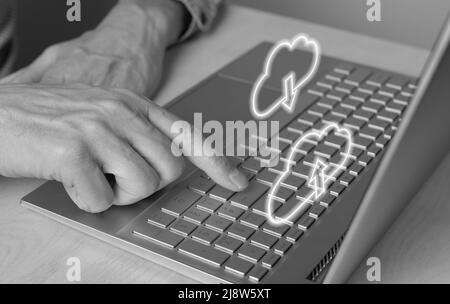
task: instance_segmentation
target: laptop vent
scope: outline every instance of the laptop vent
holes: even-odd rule
[[[345,236],[341,236],[338,240],[326,254],[320,261],[307,277],[307,279],[311,281],[316,282],[321,275],[336,255]]]

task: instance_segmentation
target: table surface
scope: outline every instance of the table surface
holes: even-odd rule
[[[0,178],[0,282],[45,283],[66,283],[67,262],[68,257],[78,257],[81,262],[81,281],[85,283],[196,283],[192,279],[69,228],[46,217],[19,206],[18,202],[21,197],[41,184],[41,180]],[[428,54],[428,50],[419,49],[293,19],[236,6],[226,6],[214,28],[208,33],[172,49],[166,59],[166,68],[162,86],[154,101],[164,104],[263,40],[275,41],[282,38],[292,37],[299,32],[305,32],[318,39],[325,54],[417,76],[422,68]],[[450,188],[447,184],[450,179],[450,157],[446,157],[435,172],[383,237],[367,256],[381,258],[381,282],[450,282],[450,242],[447,237],[450,233],[450,206],[449,202]],[[349,280],[354,283],[367,283],[365,259]]]

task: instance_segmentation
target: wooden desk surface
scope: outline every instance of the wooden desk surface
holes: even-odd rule
[[[78,257],[81,261],[81,281],[87,283],[194,283],[191,279],[158,265],[123,251],[19,206],[18,200],[43,182],[38,180],[0,178],[0,282],[45,283],[66,283],[66,262],[69,257]],[[160,91],[155,100],[162,105],[261,41],[292,37],[299,32],[305,32],[318,39],[325,54],[358,62],[371,64],[412,75],[418,75],[429,51],[414,48],[279,16],[234,6],[228,6],[216,26],[211,32],[171,50],[167,58],[166,74]],[[450,282],[450,263],[448,259],[450,251],[450,203],[450,188],[447,184],[450,179],[450,157],[447,157],[408,207],[368,256],[375,256],[381,259],[382,282]],[[366,267],[364,261],[349,282],[366,282]]]

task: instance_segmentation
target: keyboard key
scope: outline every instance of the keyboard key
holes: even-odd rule
[[[386,106],[386,110],[389,111],[396,113],[400,115],[403,113],[406,108],[406,105],[402,104],[392,101],[387,105]]]
[[[327,208],[318,203],[315,203],[309,210],[309,216],[310,216],[317,219],[317,218],[321,216],[326,209]]]
[[[198,176],[190,183],[189,188],[202,194],[204,194],[212,188],[215,184],[212,180],[206,179],[200,176]]]
[[[249,212],[242,217],[240,221],[244,224],[253,228],[256,229],[260,228],[264,223],[266,219],[265,217],[259,214],[253,213],[254,212]]]
[[[185,239],[178,247],[179,252],[201,260],[208,263],[212,264],[216,266],[221,266],[229,257],[229,255],[217,249],[189,239]]]
[[[235,237],[244,241],[248,239],[255,231],[255,230],[251,228],[240,223],[233,223],[231,227],[229,228],[227,232],[229,236]]]
[[[350,157],[350,158],[355,159],[356,159],[361,155],[363,154],[364,150],[360,148],[353,146],[351,150]],[[342,153],[341,151],[341,155],[344,155],[343,151]]]
[[[305,155],[309,153],[313,148],[314,150],[315,144],[308,142],[304,142],[304,143],[297,147],[296,151],[297,151]],[[297,163],[297,160],[296,161]]]
[[[311,204],[303,199],[292,198],[286,202],[277,210],[276,214],[276,218],[279,219],[284,219],[286,220],[288,224],[292,224],[310,208]],[[292,211],[296,210],[299,206],[301,206],[294,216],[289,219],[285,219]]]
[[[322,120],[323,122],[328,123],[336,123],[340,124],[344,119],[344,117],[331,113],[328,113]]]
[[[280,132],[279,136],[278,136],[280,140],[285,141],[289,143],[293,143],[295,141],[299,138],[299,134],[296,132],[292,132],[287,129],[284,129],[284,130]]]
[[[387,110],[383,110],[379,112],[377,116],[380,119],[385,120],[390,123],[394,123],[397,119],[399,116],[397,113],[388,111]]]
[[[282,224],[280,225],[274,226],[268,222],[266,222],[263,227],[263,231],[264,231],[275,236],[279,238],[281,237],[289,230],[290,226],[286,224]]]
[[[331,72],[330,72],[325,76],[328,80],[329,79],[333,80],[337,82],[341,82],[345,77],[346,76],[341,73],[334,71]]]
[[[370,75],[371,73],[368,69],[362,68],[358,68],[354,71],[348,76],[345,80],[346,83],[354,85],[359,85],[363,83]]]
[[[350,85],[346,83],[339,83],[336,87],[335,85],[335,90],[340,91],[345,93],[350,94],[354,91],[356,87],[352,85]]]
[[[348,172],[344,172],[346,173],[342,174],[339,180],[341,184],[348,187],[354,180],[355,178],[356,177]]]
[[[389,74],[384,72],[374,72],[366,81],[367,83],[375,86],[380,87],[389,79]]]
[[[338,100],[325,97],[326,98],[323,98],[318,101],[318,105],[319,105],[326,108],[331,109],[339,103],[339,101]]]
[[[290,122],[288,126],[287,125],[287,130],[293,133],[296,133],[296,138],[295,140],[299,138],[299,134],[302,134],[309,130],[313,124],[313,123],[302,121],[295,120],[291,122]],[[312,115],[318,119],[319,119],[319,117]],[[311,114],[306,113],[306,114],[311,115]]]
[[[277,242],[278,238],[270,234],[268,234],[262,231],[257,231],[251,238],[250,240],[252,244],[259,246],[267,250],[268,250]]]
[[[201,241],[208,244],[209,245],[216,239],[221,235],[217,232],[207,228],[203,227],[200,227],[196,229],[191,236],[193,239]]]
[[[343,105],[337,105],[332,111],[332,113],[338,116],[340,116],[344,118],[347,118],[352,114],[353,110],[342,106]]]
[[[367,123],[364,120],[353,117],[348,117],[344,122],[344,124],[345,126],[358,131],[359,130]],[[344,140],[345,142],[345,139]]]
[[[320,199],[320,204],[325,205],[323,206],[328,207],[330,206],[335,202],[336,198],[336,197],[330,194],[324,194]]]
[[[394,102],[399,103],[406,106],[408,105],[411,99],[410,95],[404,96],[406,95],[398,95],[394,98]]]
[[[308,229],[312,226],[315,221],[316,220],[308,215],[305,215],[300,219],[298,223],[298,227],[303,230],[307,230]]]
[[[266,209],[267,196],[262,196],[252,207],[253,211],[256,213],[258,213],[265,216],[267,214]],[[274,212],[283,204],[279,202],[274,200],[272,202],[272,206],[273,212]]]
[[[381,87],[378,92],[379,92],[379,94],[387,96],[391,98],[395,97],[397,95],[398,91],[398,90],[393,88],[384,86],[385,87]]]
[[[188,220],[197,224],[201,224],[202,223],[208,218],[209,215],[210,214],[205,211],[199,209],[194,206],[187,211],[183,214],[183,217]]]
[[[256,180],[268,186],[272,186],[277,178],[278,176],[278,174],[269,170],[268,168],[265,168],[261,173],[256,176]]]
[[[168,230],[157,227],[144,222],[137,225],[133,230],[133,234],[140,237],[151,241],[159,244],[165,246],[172,248],[176,247],[184,238],[183,237],[173,233]]]
[[[250,271],[249,275],[249,279],[256,282],[260,282],[268,272],[267,269],[264,268],[260,266],[256,266]]]
[[[371,94],[359,90],[357,91],[356,91],[350,95],[351,100],[355,100],[360,102],[364,102],[370,98]],[[358,104],[354,103],[354,104],[357,108],[360,104]]]
[[[382,108],[383,110],[383,106],[382,104],[371,101],[368,101],[364,103],[363,102],[362,109],[368,111],[375,113],[378,113]]]
[[[325,139],[325,143],[329,145],[333,146],[337,148],[341,148],[345,146],[347,141],[346,142],[346,138],[339,136],[335,134],[329,134]]]
[[[293,190],[297,190],[307,181],[304,179],[291,174],[281,182],[281,185],[287,188],[289,188]]]
[[[303,234],[304,233],[303,230],[301,230],[295,227],[293,227],[287,232],[286,236],[286,240],[292,243],[294,243],[298,241]]]
[[[345,98],[340,104],[344,107],[351,108],[349,109],[356,110],[361,104],[361,102],[357,100],[348,98]]]
[[[323,107],[317,104],[313,104],[308,110],[308,112],[314,115],[321,117],[325,116],[329,111],[330,110],[325,107]]]
[[[230,204],[223,204],[219,209],[217,213],[220,216],[228,218],[232,220],[237,220],[244,212],[243,210]]]
[[[234,193],[234,192],[223,187],[219,185],[215,185],[209,193],[210,196],[219,200],[223,201],[227,201]]]
[[[238,254],[239,256],[247,259],[255,263],[259,261],[264,255],[266,252],[265,250],[259,247],[255,246],[251,244],[245,244],[238,250]]]
[[[408,81],[408,80],[406,77],[402,76],[394,76],[387,81],[386,86],[394,88],[400,90],[405,86],[407,85]]]
[[[381,104],[382,105],[386,105],[391,99],[391,98],[385,95],[383,95],[376,93],[378,94],[373,95],[370,100],[375,103]]]
[[[381,148],[384,149],[388,144],[390,140],[387,138],[383,136],[383,137],[378,138],[376,142],[376,145]]]
[[[198,208],[206,211],[212,213],[214,213],[223,203],[212,198],[208,197],[204,197],[197,202],[197,206]]]
[[[189,190],[183,190],[174,196],[166,200],[162,203],[161,210],[165,212],[173,215],[178,216],[191,206],[202,197],[198,194]]]
[[[377,91],[378,87],[375,85],[367,83],[364,83],[358,87],[358,91],[359,91],[372,95]]]
[[[317,82],[317,85],[320,86],[324,87],[328,89],[332,89],[338,82],[338,81],[327,78],[325,78]]]
[[[280,256],[272,252],[268,252],[261,261],[261,264],[265,267],[270,269],[273,268],[280,259]]]
[[[334,68],[334,71],[346,75],[348,75],[356,68],[350,64],[341,62]]]
[[[170,230],[171,230],[180,234],[184,236],[186,236],[193,232],[196,228],[198,226],[194,224],[183,219],[178,219],[170,226]]]
[[[329,189],[330,194],[335,195],[333,196],[338,196],[344,191],[346,187],[343,185],[339,183],[335,182],[336,183],[333,183]]]
[[[260,161],[252,157],[251,157],[242,163],[241,167],[250,171],[254,173],[257,173],[262,169]]]
[[[359,136],[361,135],[355,135],[353,139],[353,144],[358,147],[365,150],[371,145],[372,142],[373,141],[365,137]]]
[[[154,210],[153,212],[152,210],[147,220],[148,222],[149,223],[163,228],[167,228],[175,219],[176,218],[168,214],[164,213],[159,210]]]
[[[328,91],[328,89],[322,86],[315,85],[308,89],[308,93],[319,96],[325,96]]]
[[[332,157],[333,155],[337,153],[338,149],[334,147],[332,147],[323,143],[321,144],[319,144],[314,151],[315,154],[319,156],[321,156],[328,159]]]
[[[360,136],[365,137],[372,140],[375,140],[382,135],[382,131],[381,131],[367,126],[360,130],[359,135],[362,135]]]
[[[283,202],[287,201],[292,195],[293,195],[294,191],[286,188],[284,187],[279,187],[275,193],[273,193],[273,199]]]
[[[390,125],[387,121],[378,119],[379,118],[375,118],[368,122],[370,127],[378,129],[384,132]]]
[[[283,239],[280,239],[276,244],[273,249],[275,253],[281,255],[285,255],[290,248],[291,248],[292,245],[293,244]]]
[[[377,145],[376,144],[372,144],[367,151],[367,154],[372,157],[376,157],[380,152],[381,154],[382,149],[383,148],[381,148]]]
[[[236,252],[239,247],[243,244],[243,242],[227,235],[223,235],[216,241],[215,246],[216,247],[227,252],[232,253]]]
[[[375,114],[373,112],[367,111],[363,109],[357,109],[353,114],[354,117],[365,121],[369,121]]]
[[[320,119],[321,118],[317,116],[306,112],[304,112],[298,117],[298,121],[301,123],[311,126],[312,126],[317,123]]]
[[[360,164],[366,167],[370,164],[373,158],[367,154],[365,154],[359,158],[358,161]]]
[[[221,232],[223,232],[233,223],[229,220],[224,218],[222,218],[216,215],[213,215],[209,217],[205,223],[205,226],[210,228],[213,229],[217,230]]]
[[[253,264],[252,263],[248,261],[235,256],[233,256],[227,261],[225,265],[225,269],[241,276],[243,276],[247,274],[253,266]]]
[[[334,99],[338,101],[342,101],[343,99],[347,97],[347,93],[345,93],[341,91],[335,90],[331,90],[333,91],[328,92],[326,96],[327,98]]]
[[[268,187],[259,183],[255,182],[251,182],[248,187],[244,191],[236,193],[231,199],[231,203],[245,209],[247,209],[260,197],[268,190]]]
[[[296,174],[304,178],[304,179],[308,179],[311,171],[311,167],[303,163],[300,163],[295,166],[294,166],[292,170],[294,174]]]
[[[357,176],[362,173],[363,169],[364,171],[364,166],[362,166],[359,164],[355,162],[350,168],[349,170],[351,175]]]

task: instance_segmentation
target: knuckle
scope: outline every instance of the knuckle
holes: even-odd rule
[[[70,140],[67,140],[61,143],[57,144],[53,147],[53,152],[55,159],[59,161],[59,162],[63,162],[70,166],[71,165],[76,166],[85,159],[88,155],[88,150],[87,146],[80,137],[76,136],[71,136],[74,137]]]
[[[96,119],[90,119],[85,121],[82,126],[85,133],[90,137],[98,137],[103,135],[106,133],[107,127],[106,123],[101,118],[97,117],[94,118]]]

